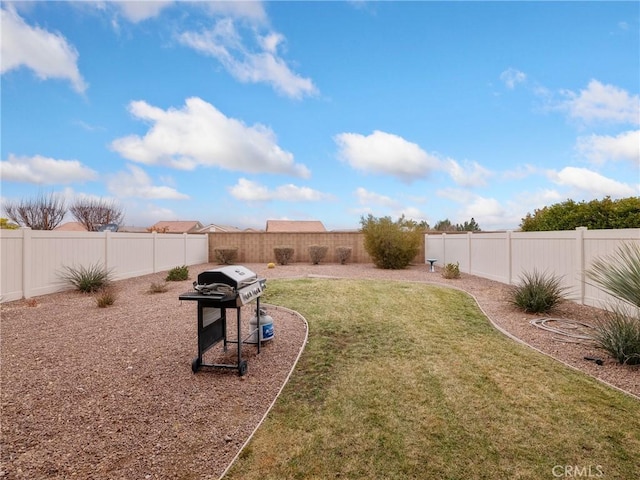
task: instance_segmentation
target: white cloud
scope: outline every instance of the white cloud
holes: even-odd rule
[[[272,130],[259,124],[249,127],[238,120],[227,117],[213,106],[199,98],[189,98],[182,109],[169,109],[165,111],[140,100],[130,103],[129,109],[133,116],[152,125],[144,137],[132,135],[114,140],[110,147],[127,159],[149,165],[161,164],[184,170],[190,170],[200,166],[217,167],[228,170],[255,173],[271,173],[288,174],[306,178],[310,176],[309,170],[303,165],[294,163],[293,155],[278,147],[276,137]]]
[[[487,179],[492,176],[491,172],[483,167],[475,161],[472,162],[466,161],[461,165],[456,161],[452,159],[447,159],[443,161],[443,168],[458,185],[465,187],[475,187],[487,185]]]
[[[547,172],[548,178],[556,184],[572,188],[591,196],[595,198],[603,196],[609,196],[616,198],[631,196],[636,196],[639,192],[637,187],[633,187],[627,184],[619,182],[603,176],[591,170],[573,167],[566,167],[559,171],[551,170]]]
[[[87,86],[78,69],[78,52],[61,34],[49,32],[41,28],[29,26],[12,8],[0,8],[1,30],[0,55],[0,70],[2,74],[24,66],[32,70],[38,78],[45,80],[51,78],[56,78],[69,80],[76,91],[82,93],[86,90]]]
[[[267,16],[262,1],[242,1],[221,1],[205,2],[204,5],[213,15],[221,15],[235,18],[248,20],[254,24],[259,23],[267,22]]]
[[[338,157],[357,170],[379,174],[385,174],[394,176],[406,182],[410,182],[417,179],[426,177],[433,171],[441,167],[440,161],[434,156],[427,153],[416,144],[408,141],[399,136],[375,130],[371,135],[367,136],[354,133],[343,133],[335,136],[334,140],[338,146]]]
[[[578,152],[594,163],[601,164],[607,161],[625,160],[630,162],[635,165],[640,166],[640,130],[622,132],[615,137],[603,135],[594,135],[578,138],[576,146]]]
[[[359,204],[369,207],[369,206],[374,205],[382,206],[396,209],[400,207],[400,203],[396,200],[390,197],[366,190],[365,188],[360,187],[356,189],[355,195]]]
[[[110,176],[107,182],[107,187],[110,192],[116,196],[122,198],[133,197],[151,199],[165,199],[182,200],[191,198],[187,195],[179,192],[174,188],[166,186],[154,186],[150,177],[140,167],[133,165],[128,165],[128,172],[122,171]]]
[[[191,31],[183,33],[177,38],[182,44],[202,53],[217,59],[234,78],[245,83],[268,83],[278,92],[286,96],[298,99],[308,95],[314,95],[318,93],[317,89],[312,80],[301,76],[293,72],[282,57],[278,53],[278,48],[284,41],[284,36],[276,32],[270,32],[264,37],[252,32],[259,47],[255,52],[250,49],[238,31],[232,18],[225,18],[217,21],[212,29],[198,33]]]
[[[256,182],[241,177],[236,184],[228,189],[232,196],[238,200],[254,202],[263,202],[275,200],[290,202],[310,202],[328,200],[332,196],[307,187],[301,187],[291,184],[281,185],[272,190]]]
[[[514,89],[517,84],[522,83],[526,81],[526,74],[514,68],[511,67],[504,71],[500,74],[500,78],[509,89]]]
[[[512,170],[504,171],[501,176],[505,179],[510,180],[518,180],[523,179],[534,174],[538,172],[538,168],[534,166],[529,164],[518,166]]]
[[[30,157],[24,156],[17,156],[10,154],[7,160],[0,162],[0,176],[3,181],[24,182],[28,183],[54,185],[55,184],[66,184],[96,180],[98,176],[97,172],[84,165],[80,162],[76,160],[63,160],[55,159],[38,155]]]
[[[630,95],[627,91],[612,85],[607,85],[595,80],[591,80],[586,88],[577,93],[568,90],[562,92],[566,99],[559,105],[560,109],[567,111],[570,117],[587,123],[600,122],[640,125],[640,97],[636,95]]]
[[[147,1],[126,1],[115,1],[114,4],[121,12],[127,20],[133,23],[137,23],[153,17],[157,17],[161,11],[172,4],[172,1],[159,0]]]

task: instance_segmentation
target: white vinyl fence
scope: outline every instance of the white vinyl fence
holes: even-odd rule
[[[561,277],[563,286],[567,287],[567,298],[579,303],[603,308],[605,302],[609,302],[613,299],[593,285],[585,275],[585,271],[590,268],[596,258],[601,258],[614,254],[617,248],[624,243],[631,242],[640,244],[640,229],[590,230],[581,227],[571,231],[534,232],[458,233],[429,234],[425,236],[425,259],[437,259],[436,266],[459,263],[459,271],[507,284],[518,284],[523,274],[536,271]]]
[[[138,233],[44,231],[25,229],[15,230],[0,230],[0,301],[4,302],[51,293],[70,288],[59,276],[65,267],[87,267],[98,264],[111,271],[113,279],[118,280],[168,270],[177,266],[208,263],[208,234],[176,234]]]

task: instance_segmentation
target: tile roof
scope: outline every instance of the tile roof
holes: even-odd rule
[[[79,222],[67,222],[57,226],[54,230],[59,231],[74,231],[78,232],[82,231],[86,232],[88,230]]]
[[[266,224],[266,232],[327,232],[321,221],[301,221],[279,220],[268,220]]]

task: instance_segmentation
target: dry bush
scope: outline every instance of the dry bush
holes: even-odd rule
[[[157,293],[163,293],[168,291],[168,285],[166,281],[164,282],[152,282],[148,291],[148,292],[152,294]]]
[[[312,245],[308,247],[310,257],[312,264],[317,265],[325,258],[328,251],[328,247],[323,245]]]
[[[236,262],[238,255],[238,249],[235,247],[219,247],[214,249],[214,253],[216,260],[219,264],[233,264]]]
[[[336,248],[336,256],[339,263],[343,265],[347,263],[351,256],[352,252],[352,247],[346,246],[341,246]]]
[[[96,298],[95,296],[96,302],[98,307],[103,308],[113,305],[115,301],[117,296],[114,287],[106,286],[97,291]]]
[[[282,247],[274,247],[274,253],[277,263],[281,265],[286,265],[290,262],[294,255],[294,247],[280,246]]]

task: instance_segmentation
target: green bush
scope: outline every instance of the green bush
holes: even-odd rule
[[[308,247],[310,257],[312,264],[316,265],[320,263],[325,257],[328,251],[328,247],[323,245],[312,245]]]
[[[181,281],[189,279],[189,274],[188,267],[185,265],[177,267],[170,269],[166,278],[166,281]]]
[[[406,267],[419,253],[424,233],[417,223],[402,216],[395,222],[389,217],[375,218],[370,213],[367,218],[361,217],[361,230],[364,234],[364,247],[377,267],[385,269],[401,269]]]
[[[290,262],[294,255],[294,248],[290,247],[283,246],[274,248],[274,253],[277,263],[281,265],[286,265]]]
[[[597,345],[608,353],[621,364],[626,364],[635,365],[640,364],[640,313],[638,308],[634,315],[628,311],[618,308],[607,310],[603,318],[601,318],[595,326],[594,339]]]
[[[234,247],[220,247],[214,249],[214,253],[216,260],[219,264],[232,264],[236,261],[238,254],[238,249]]]
[[[108,286],[111,281],[110,276],[110,271],[106,269],[103,265],[97,263],[86,267],[82,266],[74,267],[65,266],[60,276],[66,281],[72,285],[77,289],[85,293],[89,293],[97,291],[104,287]]]
[[[336,256],[339,263],[343,265],[347,263],[347,262],[350,258],[352,253],[352,247],[345,246],[341,246],[336,248]]]
[[[456,264],[449,263],[445,265],[443,269],[442,270],[442,277],[446,278],[447,279],[455,279],[460,278],[459,262],[456,262]]]
[[[545,313],[550,311],[559,303],[564,300],[564,295],[566,288],[561,285],[561,278],[534,270],[533,273],[525,272],[522,274],[519,284],[511,288],[511,303],[526,312],[531,313]]]

